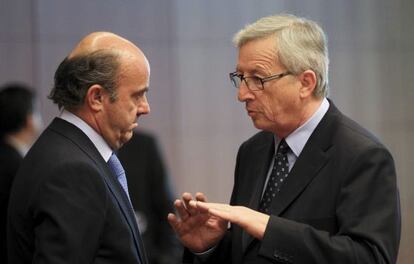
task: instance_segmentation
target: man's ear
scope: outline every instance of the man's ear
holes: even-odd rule
[[[85,102],[88,107],[94,111],[98,112],[102,110],[103,105],[105,92],[104,88],[101,85],[95,84],[89,88],[85,97]]]
[[[301,98],[306,98],[312,95],[316,87],[317,82],[317,78],[315,72],[311,70],[306,70],[299,76],[302,86],[300,90],[300,94]]]

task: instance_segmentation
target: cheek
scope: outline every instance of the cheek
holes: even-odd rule
[[[124,101],[120,104],[115,107],[114,110],[114,116],[117,116],[117,120],[114,121],[120,124],[127,122],[130,122],[131,119],[134,114],[135,109],[136,109],[133,103],[129,100],[128,101]]]
[[[114,121],[116,122],[123,132],[128,132],[129,134],[132,124],[136,122],[137,116],[136,118],[137,109],[136,105],[131,102],[128,102],[121,106],[120,107],[117,112],[118,112],[118,119]]]
[[[275,121],[280,111],[280,102],[279,102],[275,99],[269,96],[264,96],[266,97],[261,98],[260,103],[264,115],[268,120]]]
[[[110,113],[110,121],[114,127],[118,127],[122,125],[122,123],[125,123],[125,119],[126,121],[128,115],[126,113],[125,108],[126,107],[121,104],[117,104],[119,105],[114,106],[111,112]]]
[[[135,115],[137,111],[138,107],[136,102],[135,101],[131,101],[128,103],[128,107],[126,107],[126,110],[129,115]]]

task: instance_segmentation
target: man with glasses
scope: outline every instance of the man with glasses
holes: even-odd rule
[[[370,133],[342,114],[326,96],[328,91],[328,61],[325,34],[315,22],[289,15],[277,15],[263,18],[241,30],[233,39],[239,50],[238,61],[235,72],[230,74],[230,80],[238,90],[238,99],[245,104],[246,110],[256,128],[262,130],[242,144],[238,152],[234,186],[230,204],[208,203],[204,194],[198,192],[194,198],[188,193],[184,193],[181,200],[174,202],[179,216],[169,214],[169,221],[187,249],[183,260],[187,263],[396,263],[400,236],[400,219],[399,202],[394,163],[389,151]]]

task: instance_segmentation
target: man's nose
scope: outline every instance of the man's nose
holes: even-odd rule
[[[241,102],[246,102],[244,101],[250,100],[254,98],[254,96],[247,86],[244,82],[241,82],[238,91],[238,100]]]
[[[142,101],[140,103],[138,107],[138,110],[137,115],[144,114],[149,114],[150,112],[150,106],[146,96],[144,96]]]

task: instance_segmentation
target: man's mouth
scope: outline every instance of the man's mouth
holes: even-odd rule
[[[130,127],[130,130],[132,130],[136,128],[137,126],[138,128],[138,123],[137,122],[133,123]]]
[[[249,116],[250,116],[256,113],[257,112],[251,109],[247,109],[246,107],[246,110]]]

